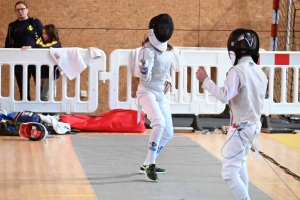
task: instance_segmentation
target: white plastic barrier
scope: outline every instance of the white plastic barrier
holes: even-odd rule
[[[260,52],[260,66],[264,68],[268,68],[267,73],[269,80],[269,97],[265,100],[265,104],[263,112],[266,116],[270,115],[285,114],[293,114],[300,115],[299,90],[299,79],[300,57],[300,52],[275,51],[275,52],[270,51]],[[274,102],[273,98],[274,94],[274,87],[275,69],[280,69],[281,73],[280,87],[281,89],[280,96],[280,102]],[[288,91],[287,90],[287,72],[288,68],[292,68],[294,70],[293,77],[291,77],[293,81],[293,86],[292,90],[293,102],[287,102],[288,97],[287,96]]]
[[[228,52],[228,49],[224,47],[220,48],[222,47],[189,47],[179,46],[175,46],[175,48],[177,48],[181,50],[189,50],[204,51],[224,51]],[[262,52],[260,51],[265,51],[265,49],[260,48],[259,51]]]
[[[210,50],[190,48],[180,48],[185,62],[183,69],[178,74],[178,80],[176,80],[175,72],[171,70],[171,75],[179,85],[177,89],[173,84],[169,97],[171,108],[171,112],[174,114],[218,114],[222,112],[225,108],[225,104],[220,102],[208,92],[205,89],[203,93],[199,93],[199,81],[195,78],[195,73],[199,67],[204,67],[208,74],[210,74],[212,67],[217,68],[216,81],[218,85],[222,86],[227,73],[231,66],[231,62],[228,56],[228,52],[224,49],[216,50]],[[266,115],[275,114],[299,114],[300,110],[300,105],[298,101],[298,96],[300,53],[296,52],[269,52],[262,49],[260,52],[260,67],[268,68],[269,86],[269,97],[265,101],[265,106],[262,112]],[[137,109],[137,105],[136,98],[131,98],[132,76],[130,68],[131,62],[131,49],[117,49],[110,54],[109,72],[101,74],[100,80],[110,79],[109,92],[109,105],[111,109],[121,108],[126,109]],[[119,101],[119,66],[123,66],[127,67],[127,86],[126,101]],[[293,89],[294,101],[290,103],[285,102],[287,98],[286,77],[286,71],[287,67],[293,67],[295,71],[294,76],[294,87]],[[281,89],[281,97],[282,101],[276,103],[273,101],[274,77],[275,68],[281,68],[282,72]],[[284,64],[275,60],[282,57],[288,57],[289,61]],[[187,92],[187,85],[190,80],[191,92]],[[191,75],[189,78],[187,71],[188,66],[191,68]]]
[[[80,101],[80,83],[81,85],[80,74],[75,79],[75,94],[72,98],[67,96],[67,77],[64,75],[61,76],[62,82],[62,97],[61,101],[54,101],[54,92],[49,92],[49,101],[40,101],[40,65],[48,65],[49,69],[53,69],[55,62],[51,56],[49,49],[34,49],[26,50],[14,49],[0,48],[0,65],[9,65],[10,70],[9,81],[9,96],[6,97],[0,96],[0,109],[8,111],[19,111],[28,110],[38,112],[52,112],[63,113],[80,112],[84,113],[93,112],[98,108],[98,83],[99,79],[98,74],[102,71],[106,71],[106,54],[98,48],[97,51],[101,56],[93,59],[88,49],[79,49],[80,54],[87,65],[89,86],[88,87],[88,101]],[[36,65],[36,96],[35,100],[29,101],[27,99],[27,65]],[[14,97],[14,93],[15,89],[18,90],[14,85],[14,66],[18,64],[23,66],[23,100],[17,102]],[[54,70],[49,70],[49,84],[54,85],[53,76],[53,71]],[[0,72],[3,78],[2,70],[2,66]],[[0,82],[0,88],[2,88],[2,81]],[[52,91],[50,87],[50,91]]]
[[[37,112],[63,112],[67,113],[76,112],[88,113],[93,112],[98,108],[98,80],[104,81],[109,80],[109,95],[108,100],[110,109],[122,108],[125,109],[137,109],[137,105],[136,98],[131,97],[132,83],[132,76],[130,68],[131,60],[131,49],[120,49],[113,51],[110,55],[109,68],[109,72],[106,72],[106,54],[101,49],[101,58],[96,59],[92,59],[90,55],[89,49],[80,49],[80,54],[88,66],[88,101],[80,101],[80,89],[81,81],[79,75],[75,80],[75,97],[67,97],[67,78],[62,75],[62,97],[61,101],[54,101],[54,94],[50,92],[49,100],[45,102],[40,100],[40,80],[37,78],[36,85],[36,100],[31,101],[27,101],[27,93],[24,92],[22,101],[15,101],[14,92],[16,89],[14,86],[14,65],[21,64],[24,66],[23,71],[24,83],[27,83],[27,72],[26,67],[29,65],[37,65],[36,73],[38,78],[40,75],[39,67],[42,65],[47,65],[51,68],[56,64],[49,53],[49,49],[34,49],[23,51],[19,49],[0,49],[0,65],[9,65],[10,70],[9,81],[9,96],[0,96],[0,109],[8,111],[18,111],[29,110]],[[178,47],[181,49],[185,62],[184,66],[178,74],[171,70],[171,75],[177,84],[172,86],[169,96],[172,114],[220,114],[225,108],[225,104],[221,103],[206,90],[200,93],[199,83],[195,76],[196,70],[200,67],[204,67],[209,75],[213,67],[216,69],[216,83],[222,87],[227,73],[231,66],[227,50],[223,48],[214,50],[201,48]],[[299,78],[300,56],[300,52],[271,52],[262,50],[260,53],[260,67],[268,69],[269,85],[269,96],[265,101],[265,106],[263,112],[264,115],[279,114],[299,114],[300,109],[299,96]],[[119,69],[122,66],[128,67],[126,77],[127,86],[126,101],[120,101],[118,96],[120,90]],[[276,67],[281,69],[281,93],[280,102],[273,102],[274,90],[274,76]],[[294,68],[293,79],[293,86],[292,90],[293,102],[287,102],[287,77],[286,73],[288,68]],[[23,92],[27,90],[27,84],[23,84]],[[53,76],[53,71],[49,70],[50,76]],[[53,84],[53,79],[50,77],[50,84]],[[0,71],[2,78],[2,66]]]
[[[175,72],[173,70],[171,73],[172,78],[178,82],[178,89],[173,84],[169,97],[171,108],[171,112],[174,114],[189,114],[193,113],[200,114],[204,113],[207,114],[216,114],[220,113],[225,109],[225,105],[219,101],[205,90],[203,94],[199,92],[199,81],[193,76],[196,72],[199,66],[204,67],[210,75],[211,67],[217,67],[217,72],[216,81],[221,84],[224,81],[231,62],[228,58],[228,51],[213,51],[181,50],[185,61],[185,65],[182,70],[178,74],[178,80],[176,80]],[[106,74],[99,78],[102,80],[111,79],[109,87],[109,103],[110,109],[122,108],[125,109],[137,109],[137,105],[136,98],[131,98],[132,78],[132,74],[130,69],[131,59],[131,50],[118,49],[112,52],[110,56],[110,71]],[[118,82],[119,74],[119,66],[127,66],[127,92],[125,101],[119,101],[119,80]],[[189,66],[191,69],[191,92],[187,92],[188,78],[187,70]],[[227,66],[229,67],[222,67]]]

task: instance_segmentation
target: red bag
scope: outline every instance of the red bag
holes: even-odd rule
[[[138,133],[142,133],[146,131],[145,125],[145,121],[144,112],[141,112],[140,121],[141,122],[137,123],[137,110],[132,110],[116,109],[104,113],[98,117],[94,117],[86,115],[82,115],[78,114],[74,115],[60,115],[60,121],[70,124],[71,128],[77,129],[83,131],[111,132],[125,132]]]

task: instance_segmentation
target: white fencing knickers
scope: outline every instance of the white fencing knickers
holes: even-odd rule
[[[260,133],[261,125],[260,121],[255,123],[235,124],[229,128],[226,141],[222,149],[223,161],[222,171],[222,175],[223,179],[227,182],[237,199],[245,199],[250,200],[248,189],[248,175],[246,163],[247,157],[253,144],[256,149],[258,153],[258,134]],[[258,162],[258,156],[257,159]]]
[[[150,134],[149,141],[148,155],[143,165],[155,164],[155,160],[157,156],[160,151],[165,145],[173,136],[173,128],[172,119],[169,102],[165,95],[156,96],[156,95],[148,90],[137,90],[137,94],[139,105],[141,105],[151,123],[150,124],[152,130]]]

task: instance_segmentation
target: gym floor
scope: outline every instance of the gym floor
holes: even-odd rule
[[[1,166],[0,170],[0,199],[6,200],[13,199],[70,199],[74,200],[79,199],[97,199],[76,154],[72,145],[71,135],[61,135],[38,142],[29,141],[17,136],[0,136],[0,143],[1,150],[0,159]],[[289,174],[285,173],[283,169],[261,156],[260,162],[256,162],[249,157],[248,161],[248,169],[250,182],[277,200],[300,200],[300,181]],[[260,151],[272,158],[281,166],[287,168],[299,177],[300,173],[299,162],[300,164],[300,133],[298,130],[297,134],[273,134],[261,133],[259,137],[260,147]],[[191,133],[175,133],[175,136],[188,137],[207,150],[217,158],[221,160],[221,148],[225,141],[227,135],[220,133],[212,133],[202,134],[198,131]],[[125,133],[77,133],[75,137],[86,137],[98,135],[120,135]],[[137,133],[131,135],[148,135],[151,130],[147,129],[145,133]]]

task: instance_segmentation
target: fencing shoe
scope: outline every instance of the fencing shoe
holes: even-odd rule
[[[166,172],[166,170],[161,168],[155,167],[157,175],[158,174],[165,174]],[[147,166],[145,165],[141,165],[140,168],[139,173],[144,174],[145,172],[145,170]]]
[[[152,165],[148,165],[145,170],[145,172],[146,176],[149,181],[159,182],[159,179],[157,175],[156,170],[155,164],[150,164]]]

